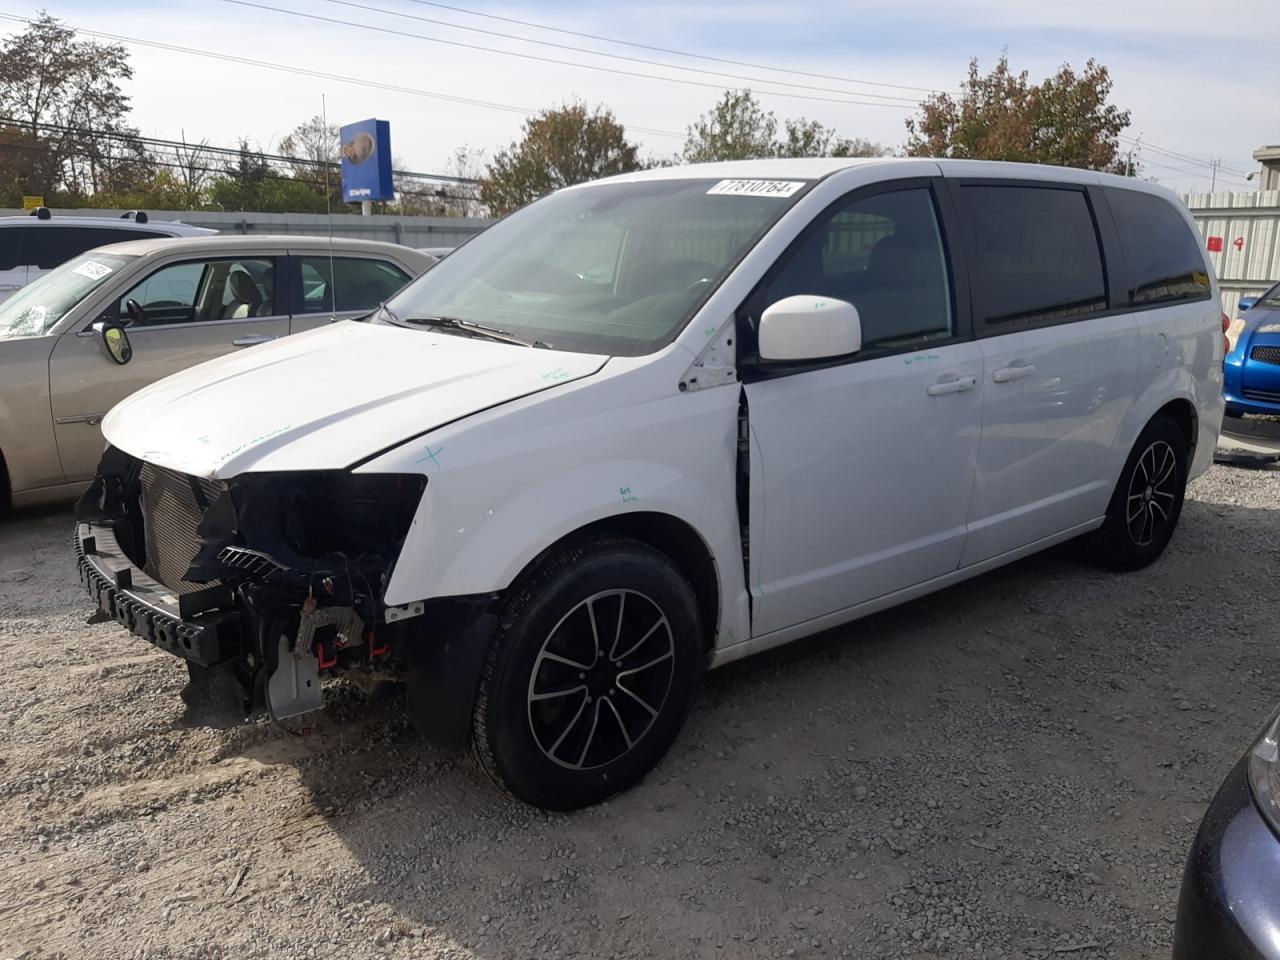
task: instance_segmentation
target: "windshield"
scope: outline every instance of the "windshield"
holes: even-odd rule
[[[1259,304],[1268,307],[1280,307],[1280,284],[1276,284],[1259,298]]]
[[[137,257],[91,251],[71,260],[29,284],[0,305],[0,339],[44,335],[89,294],[107,281],[109,277]]]
[[[558,350],[620,356],[645,355],[669,343],[745,252],[803,192],[805,181],[718,180],[709,179],[614,183],[562,191],[538,201],[493,226],[446,257],[390,300],[388,318],[407,324],[415,319],[448,318],[492,328]]]

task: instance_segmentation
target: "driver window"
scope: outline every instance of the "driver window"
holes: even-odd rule
[[[157,326],[190,322],[272,316],[274,312],[273,262],[270,258],[187,262],[165,266],[150,275],[121,297],[116,306],[118,317],[135,325]],[[128,305],[131,299],[141,307],[143,317],[140,321],[130,313]]]
[[[955,333],[946,260],[931,192],[925,187],[876,194],[851,201],[823,214],[820,223],[793,248],[784,267],[767,286],[764,307],[792,295],[822,296],[847,301],[859,309],[864,349],[893,349],[946,338]]]

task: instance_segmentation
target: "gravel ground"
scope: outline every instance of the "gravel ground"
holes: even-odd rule
[[[1152,568],[1125,576],[1094,570],[1066,546],[904,607],[708,675],[687,727],[663,765],[638,788],[596,809],[550,816],[505,798],[471,766],[416,740],[392,702],[371,703],[342,686],[305,738],[261,723],[218,729],[186,723],[179,697],[184,667],[109,624],[86,626],[87,602],[75,581],[66,512],[17,515],[0,527],[0,957],[276,958],[783,957],[1167,957],[1182,864],[1197,822],[1218,784],[1279,696],[1271,596],[1280,550],[1280,472],[1217,467],[1194,484],[1170,551]]]

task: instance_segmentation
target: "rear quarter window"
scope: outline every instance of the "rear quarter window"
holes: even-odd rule
[[[1105,191],[1119,234],[1128,277],[1128,293],[1131,304],[1138,306],[1209,299],[1211,295],[1210,280],[1198,235],[1170,202],[1160,196],[1134,190],[1106,187]]]

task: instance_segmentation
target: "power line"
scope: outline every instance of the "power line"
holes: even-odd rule
[[[1138,139],[1131,138],[1120,134],[1117,139],[1139,146],[1144,149],[1149,149],[1161,155],[1191,163],[1211,169],[1215,164],[1211,161],[1206,161],[1190,155],[1171,150],[1167,148],[1145,142],[1140,143]],[[1219,169],[1235,174],[1242,179],[1248,175],[1244,172],[1220,166]]]
[[[191,165],[179,158],[146,156],[133,158],[111,158],[112,162],[124,165],[131,163],[146,167],[159,167],[180,170],[191,173],[220,174],[235,179],[234,174],[225,168],[198,166]],[[464,194],[453,194],[439,190],[426,190],[396,189],[397,195],[478,202],[479,196]],[[292,176],[269,170],[264,170],[257,175],[266,180],[306,183]],[[38,145],[24,144],[0,143],[0,150],[18,150],[37,153],[40,149]],[[72,151],[70,155],[88,157],[88,153],[81,151]]]
[[[1191,170],[1164,162],[1151,160],[1148,158],[1143,158],[1142,163],[1147,166],[1151,166],[1166,170],[1178,172],[1198,179],[1210,177],[1207,171]]]
[[[102,131],[56,124],[36,123],[37,129],[73,135],[98,138],[119,143],[158,147],[166,152],[130,157],[100,157],[104,163],[153,165],[190,171],[235,176],[234,168],[196,166],[200,153],[237,158],[245,155],[266,165],[270,163],[303,164],[313,169],[325,167],[325,162],[264,153],[250,149],[229,148],[144,137],[118,131]],[[441,189],[408,189],[397,186],[397,194],[465,200],[479,199],[473,195],[448,193]],[[463,178],[451,178],[405,171],[393,171],[394,176],[451,182],[455,186],[477,186],[479,181]],[[305,182],[292,175],[275,172],[269,168],[260,173],[264,178]],[[0,143],[0,149],[40,151],[39,144]],[[68,150],[68,155],[93,158],[92,152],[85,148]],[[12,118],[0,117],[0,124],[18,125]]]
[[[419,40],[464,49],[561,66],[566,66],[630,77],[718,90],[724,90],[724,84],[650,74],[506,50],[453,40],[449,40],[385,27],[334,18],[257,3],[250,0],[221,0],[221,2],[340,26],[346,29],[354,28],[389,35]],[[757,90],[762,95],[846,105],[886,107],[897,109],[908,109],[907,104],[901,104],[827,97],[773,90]]]
[[[84,35],[120,43],[268,69],[303,76],[471,106],[533,116],[541,111],[531,108],[452,95],[357,77],[332,73],[218,52],[78,27],[68,24],[71,28]],[[686,134],[645,127],[630,126],[629,131],[683,140]],[[30,18],[12,14],[0,13],[0,19],[28,24],[35,22]]]
[[[860,79],[817,73],[684,51],[546,25],[532,21],[482,12],[430,0],[410,0],[421,5],[448,10],[468,15],[571,36],[672,55],[742,67],[767,70],[786,74],[847,83],[930,93],[937,93],[935,89],[889,82]]]
[[[797,89],[845,95],[854,95],[888,101],[896,101],[915,108],[920,98],[847,90],[738,74],[613,53],[609,53],[578,46],[526,37],[515,34],[463,25],[444,20],[422,16],[346,0],[324,0],[332,4],[480,34],[578,53],[669,69],[686,71],[711,76],[718,76],[750,83],[765,83]]]
[[[330,170],[340,168],[340,162],[320,160],[281,154],[272,154],[252,148],[224,147],[144,136],[134,132],[100,130],[44,122],[36,123],[37,128],[65,134],[79,135],[159,146],[169,148],[178,148],[192,152],[202,152],[235,158],[246,152],[265,160],[321,170],[327,166]],[[477,179],[393,169],[392,174],[399,177],[464,184],[477,184]],[[29,129],[31,123],[16,118],[0,116],[0,124]]]

